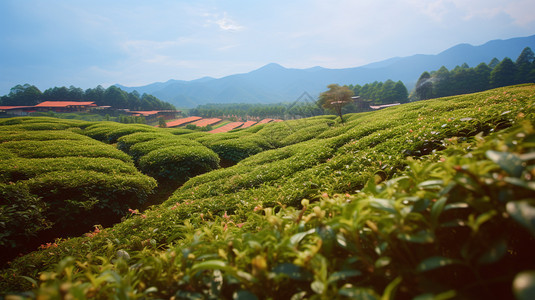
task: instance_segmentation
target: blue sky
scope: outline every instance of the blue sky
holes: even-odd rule
[[[100,84],[105,87],[117,83],[129,86],[137,86],[170,79],[191,80],[206,76],[217,77],[248,72],[273,61],[289,68],[307,68],[317,66],[332,68],[354,67],[397,56],[407,56],[415,54],[436,54],[459,43],[482,44],[490,40],[535,35],[535,0],[363,0],[297,1],[279,0],[264,1],[212,0],[185,1],[157,0],[150,1],[130,0],[0,0],[0,95],[7,94],[12,86],[27,83],[35,85],[42,90],[55,86],[95,87]]]

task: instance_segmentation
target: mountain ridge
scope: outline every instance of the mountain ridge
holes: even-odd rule
[[[305,91],[315,97],[325,90],[327,85],[332,83],[345,84],[362,84],[391,79],[395,81],[401,80],[409,90],[413,88],[416,81],[423,72],[436,70],[443,66],[451,69],[466,62],[471,68],[482,62],[488,63],[495,57],[502,60],[505,56],[515,60],[525,47],[535,48],[535,35],[526,37],[520,37],[503,40],[499,39],[489,41],[481,45],[475,46],[465,43],[458,44],[437,54],[417,54],[405,57],[395,57],[357,67],[335,69],[331,69],[318,66],[305,69],[288,68],[273,62],[246,73],[235,74],[219,78],[205,77],[189,81],[171,79],[165,82],[157,82],[137,87],[129,87],[118,84],[115,85],[128,92],[136,90],[140,93],[148,93],[179,107],[194,107],[199,104],[214,103],[270,103],[294,101]]]

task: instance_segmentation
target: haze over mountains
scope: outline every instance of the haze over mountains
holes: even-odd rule
[[[535,48],[535,34],[533,36],[491,41],[479,46],[475,46],[468,44],[459,44],[435,55],[429,55],[419,54],[407,57],[397,57],[354,68],[330,69],[319,67],[304,69],[296,69],[286,68],[275,63],[269,64],[248,73],[231,75],[219,79],[208,77],[190,81],[172,80],[136,87],[128,87],[117,84],[121,89],[129,92],[136,90],[140,93],[149,93],[178,107],[194,107],[200,104],[213,103],[266,103],[289,102],[296,100],[304,91],[315,97],[325,90],[328,84],[335,83],[343,85],[370,83],[374,81],[401,80],[410,91],[419,77],[425,71],[432,71],[444,66],[451,69],[466,62],[472,68],[483,62],[488,63],[495,57],[502,60],[505,56],[515,60],[525,47]]]

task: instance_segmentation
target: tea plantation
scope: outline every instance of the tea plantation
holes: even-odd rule
[[[2,195],[2,247],[17,247],[22,238],[29,239],[40,229],[81,221],[94,222],[92,215],[106,211],[127,212],[122,222],[108,228],[98,227],[82,236],[57,240],[14,260],[0,272],[0,292],[25,298],[122,299],[150,298],[199,299],[527,299],[535,298],[535,181],[535,85],[521,85],[472,94],[416,102],[367,113],[347,115],[344,124],[332,115],[263,125],[226,133],[210,134],[106,122],[96,123],[34,118],[17,118],[0,120],[0,191]],[[135,209],[157,185],[170,181],[185,182],[168,199],[141,212]],[[219,168],[223,162],[230,167]]]

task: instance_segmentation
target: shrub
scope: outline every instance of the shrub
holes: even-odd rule
[[[120,137],[117,141],[117,148],[124,152],[129,153],[130,147],[138,143],[144,142],[160,138],[164,138],[166,137],[171,139],[175,137],[169,133],[163,132],[154,132],[156,133],[148,132],[139,132],[130,134]]]
[[[171,136],[171,138],[163,137],[143,142],[138,143],[130,147],[129,153],[136,162],[143,156],[155,150],[162,149],[167,147],[176,146],[200,146],[199,143],[191,140],[178,137]]]
[[[38,131],[18,130],[2,131],[2,135],[0,137],[0,142],[15,141],[34,140],[32,141],[55,140],[83,140],[87,141],[89,138],[85,136],[78,134],[68,130],[42,130]]]
[[[102,222],[106,219],[124,215],[130,207],[137,207],[146,201],[147,197],[156,186],[156,182],[152,178],[139,174],[109,174],[86,170],[77,170],[75,171],[61,171],[51,172],[36,176],[26,181],[30,192],[35,195],[39,195],[49,208],[48,218],[63,230],[72,227],[72,221],[87,226]]]
[[[28,251],[29,249],[20,247],[32,241],[40,231],[47,229],[53,224],[46,218],[47,209],[46,203],[42,201],[36,196],[30,193],[28,187],[22,183],[14,183],[6,184],[0,183],[0,198],[3,200],[0,204],[0,250],[6,258],[11,257],[21,252]]]
[[[205,147],[201,146],[179,145],[181,146],[169,146],[162,149],[152,151],[142,157],[139,161],[139,167],[145,173],[161,180],[166,180],[183,182],[190,178],[217,168],[219,167],[219,158],[216,153]]]
[[[93,140],[52,140],[38,141],[28,140],[26,141],[14,141],[2,143],[3,147],[11,151],[20,157],[29,158],[71,157],[81,156],[88,157],[105,157],[118,159],[127,162],[132,162],[131,158],[126,154],[109,145],[103,144]]]
[[[133,164],[127,164],[123,161],[115,159],[99,157],[61,157],[57,158],[33,158],[29,159],[25,158],[16,158],[0,161],[0,182],[6,183],[29,179],[39,175],[51,172],[64,171],[72,171],[85,170],[111,174],[136,174],[138,171]]]
[[[114,143],[117,142],[117,139],[123,136],[138,132],[141,132],[156,133],[161,131],[157,128],[152,127],[147,125],[143,125],[137,124],[139,125],[124,125],[120,128],[111,131],[107,134],[107,138],[106,142],[110,143]]]

